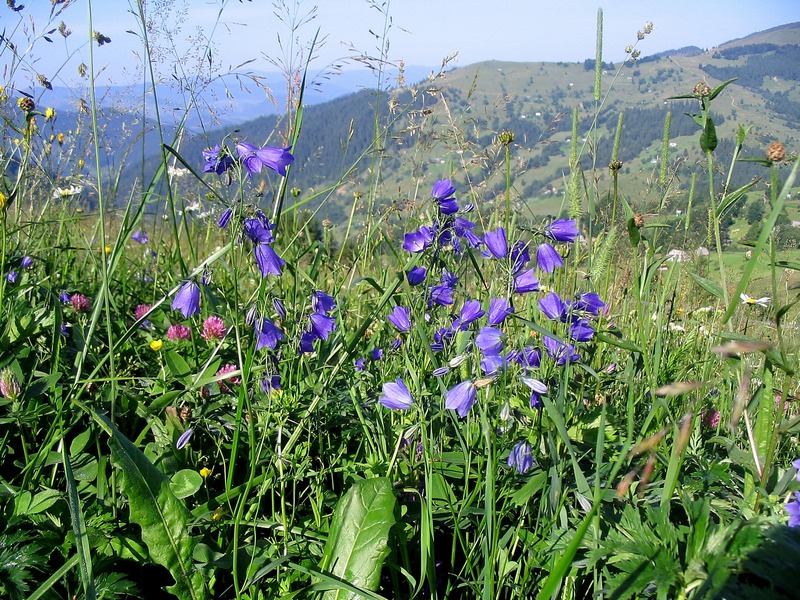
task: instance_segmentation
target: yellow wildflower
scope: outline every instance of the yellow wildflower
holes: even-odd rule
[[[63,144],[64,140],[65,137],[63,133],[59,133],[57,137],[58,142],[59,144]]]
[[[162,349],[163,345],[163,340],[159,339],[158,340],[154,340],[150,342],[149,347],[154,351],[159,351]]]
[[[0,192],[0,211],[4,210],[6,206],[7,202],[7,196],[2,192]]]
[[[51,107],[49,107],[45,109],[45,120],[48,121],[54,119],[56,115],[56,111]]]
[[[109,254],[112,252],[112,248],[110,245],[106,245],[104,249],[105,253],[105,254]]]
[[[206,467],[202,467],[204,468],[200,469],[199,473],[204,479],[208,477],[211,473],[211,470]]]
[[[222,507],[218,507],[213,513],[211,517],[214,521],[219,520],[222,518]]]

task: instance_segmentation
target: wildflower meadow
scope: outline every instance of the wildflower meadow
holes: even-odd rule
[[[0,596],[11,599],[98,598],[399,598],[795,598],[800,556],[800,410],[798,403],[797,261],[780,253],[772,232],[797,181],[796,151],[777,140],[756,157],[740,154],[749,130],[742,122],[730,153],[719,153],[715,106],[725,102],[732,80],[700,82],[668,101],[692,110],[670,116],[691,122],[698,178],[686,224],[700,222],[710,252],[700,260],[674,260],[658,215],[640,213],[626,190],[622,113],[609,164],[591,164],[607,90],[617,82],[598,54],[594,88],[575,103],[563,202],[551,215],[521,209],[513,177],[515,129],[497,130],[483,150],[502,192],[490,198],[454,147],[440,171],[419,174],[409,202],[394,202],[383,175],[397,120],[417,115],[416,99],[377,94],[374,122],[374,144],[323,191],[297,187],[292,168],[316,151],[304,120],[307,66],[302,59],[287,65],[289,98],[275,130],[244,138],[236,127],[167,128],[155,94],[140,108],[158,137],[151,157],[137,138],[118,164],[106,159],[94,59],[81,66],[80,117],[68,131],[48,103],[48,86],[29,78],[37,69],[49,83],[59,68],[30,62],[38,45],[70,34],[66,21],[89,12],[91,57],[113,42],[91,18],[92,0],[53,1],[49,23],[39,23],[28,49],[0,40],[3,74],[0,91],[0,466]],[[767,207],[741,269],[732,269],[719,224],[747,193],[764,195]],[[156,2],[131,2],[131,27],[141,42],[142,86],[152,92],[157,56],[147,32]],[[656,167],[654,187],[666,199],[679,184],[666,160]],[[353,199],[345,219],[331,223],[325,208],[338,189]],[[747,163],[762,174],[738,188],[729,176]],[[197,109],[201,82],[187,76],[187,114]],[[3,27],[27,11],[20,3],[8,2]],[[349,176],[359,167],[371,175],[354,191]],[[183,151],[190,134],[203,141],[203,152]],[[132,166],[136,185],[123,189],[120,173]]]

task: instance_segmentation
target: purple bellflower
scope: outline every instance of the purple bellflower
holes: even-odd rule
[[[148,234],[144,231],[140,230],[136,230],[132,235],[131,233],[131,239],[136,242],[143,245],[148,243],[149,239]]]
[[[421,253],[433,243],[434,239],[434,233],[429,227],[423,226],[418,230],[404,234],[404,238],[403,249],[412,253]]]
[[[271,375],[263,379],[261,385],[263,391],[269,394],[273,392],[281,389],[281,375]]]
[[[453,304],[453,288],[445,285],[436,285],[431,288],[428,302],[428,306],[432,306],[434,304],[438,304],[444,306],[448,306]]]
[[[607,305],[600,299],[599,295],[593,292],[583,292],[578,294],[574,303],[573,306],[576,310],[586,311],[595,316],[599,316],[600,312]]]
[[[426,268],[419,266],[414,267],[407,272],[408,281],[411,286],[415,286],[419,285],[425,281],[427,274]]]
[[[455,233],[459,238],[463,238],[471,248],[477,248],[483,244],[482,240],[472,231],[475,227],[475,223],[463,217],[455,217],[453,224],[453,228]]]
[[[194,432],[193,428],[189,428],[179,437],[176,443],[176,449],[180,450],[184,448],[190,441],[192,437]]]
[[[525,372],[529,372],[539,367],[541,362],[541,354],[540,350],[531,346],[528,346],[520,350],[513,351],[509,353],[508,359],[520,365]]]
[[[538,291],[539,287],[539,281],[533,269],[528,269],[517,274],[514,278],[514,291],[518,293],[525,293]]]
[[[488,326],[481,328],[475,339],[475,343],[482,352],[483,356],[490,355],[499,355],[503,348],[503,342],[504,334],[498,329],[493,327]]]
[[[794,500],[784,505],[784,508],[789,516],[788,527],[800,527],[800,492],[794,491]]]
[[[471,380],[467,380],[456,385],[445,393],[445,407],[449,409],[456,410],[457,414],[462,418],[466,416],[475,402],[477,397],[477,389]]]
[[[532,456],[532,449],[529,443],[523,442],[518,442],[511,451],[507,460],[507,464],[508,466],[516,469],[518,474],[523,474],[532,468],[536,464]]]
[[[517,241],[511,249],[512,273],[516,275],[521,270],[530,262],[530,253],[527,245],[521,241]]]
[[[500,259],[505,258],[508,254],[508,246],[506,233],[504,227],[498,227],[496,231],[492,232],[492,231],[485,232],[483,240],[487,250],[483,251],[483,256],[487,258],[496,258]]]
[[[284,339],[284,335],[278,327],[268,318],[264,317],[257,325],[255,329],[257,334],[257,338],[256,349],[257,351],[265,347],[274,350],[280,340]]]
[[[204,150],[202,154],[205,161],[203,171],[207,173],[215,173],[220,176],[233,166],[234,162],[231,156],[217,144],[211,149]]]
[[[241,142],[236,144],[236,151],[242,164],[250,175],[260,173],[264,166],[284,176],[286,175],[286,168],[295,160],[288,148],[268,147],[259,148],[246,142]]]
[[[226,228],[231,218],[233,213],[233,209],[229,208],[222,213],[218,219],[217,224],[222,229]]]
[[[548,295],[538,300],[540,310],[550,319],[556,321],[566,322],[568,315],[569,306],[560,298],[558,294],[554,292],[550,292]]]
[[[532,408],[542,408],[541,395],[546,394],[548,390],[547,386],[542,382],[537,379],[528,377],[522,377],[521,380],[531,391],[530,404]]]
[[[537,249],[537,264],[539,268],[548,273],[552,273],[557,267],[563,267],[563,259],[556,249],[550,243],[542,243]]]
[[[414,401],[412,396],[406,385],[401,378],[398,377],[395,382],[387,382],[382,385],[383,394],[379,399],[380,404],[390,409],[401,410],[407,410],[412,406]]]
[[[317,339],[327,340],[331,332],[335,330],[336,328],[335,318],[318,313],[313,313],[309,316],[311,327],[311,331]]]
[[[260,214],[256,217],[245,219],[243,226],[243,230],[246,237],[255,244],[258,243],[270,244],[276,241],[272,232],[274,228],[274,224],[270,224],[265,215]]]
[[[570,325],[570,338],[578,342],[587,342],[593,338],[595,332],[594,330],[586,319],[577,319]]]
[[[172,310],[179,310],[183,315],[185,319],[192,315],[200,312],[200,288],[194,281],[186,281],[178,291],[175,296],[172,303]]]
[[[575,347],[571,344],[566,345],[548,336],[544,336],[543,342],[548,355],[555,360],[558,366],[562,366],[568,362],[576,362],[580,360],[580,357],[575,350]]]
[[[282,274],[282,268],[286,263],[274,250],[269,244],[265,243],[255,243],[254,253],[255,259],[263,279],[269,274],[280,276]]]
[[[399,331],[404,333],[409,331],[411,327],[410,315],[410,311],[407,307],[399,306],[395,306],[392,312],[388,315],[387,320],[399,330]]]
[[[300,339],[299,348],[301,353],[310,353],[314,352],[313,343],[318,337],[311,331],[303,331]]]
[[[454,320],[452,327],[455,330],[466,330],[472,322],[482,317],[485,313],[481,307],[480,301],[476,300],[466,300],[461,310],[460,316]]]
[[[451,183],[449,179],[437,181],[434,185],[431,192],[431,196],[438,206],[439,211],[443,214],[450,215],[458,212],[459,207],[455,198],[453,195],[456,189]]]
[[[554,221],[545,227],[543,234],[550,239],[559,242],[574,242],[580,234],[577,228],[576,221],[569,219],[565,219],[561,218]]]
[[[500,297],[493,297],[490,301],[487,320],[489,325],[498,325],[502,323],[508,315],[513,312],[513,307],[511,307],[508,299]]]
[[[326,315],[336,308],[336,302],[333,297],[324,292],[317,290],[313,292],[312,301],[312,309],[317,313]]]
[[[483,374],[489,377],[494,377],[500,371],[505,369],[507,365],[507,359],[499,354],[484,354],[481,359],[480,364]]]

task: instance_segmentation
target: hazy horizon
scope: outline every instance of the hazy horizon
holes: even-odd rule
[[[246,1],[162,0],[158,4],[162,32],[150,31],[151,40],[167,51],[155,61],[162,77],[183,64],[187,70],[211,60],[214,68],[223,71],[249,61],[242,69],[269,73],[284,65],[303,67],[309,43],[320,32],[310,71],[315,74],[338,64],[342,69],[362,69],[365,57],[384,57],[390,64],[437,68],[447,56],[451,68],[492,60],[520,62],[577,62],[594,57],[598,5],[584,0],[568,0],[557,7],[518,0],[505,1],[500,8],[475,0],[428,2],[417,0],[389,1],[346,0],[291,3],[280,19],[274,3],[261,0]],[[709,48],[753,33],[800,20],[800,6],[793,0],[768,0],[755,6],[743,0],[713,0],[699,5],[685,0],[664,3],[643,1],[636,3],[617,3],[603,8],[604,36],[603,59],[611,63],[625,59],[625,46],[637,43],[637,31],[652,21],[654,31],[635,47],[645,56],[686,46]],[[54,28],[63,20],[72,33],[66,40],[56,31],[49,34],[52,43],[39,39],[27,55],[28,40],[43,35],[52,3],[29,4],[19,13],[3,8],[6,33],[25,59],[21,66],[26,84],[36,86],[36,75],[44,75],[54,85],[69,85],[77,79],[77,64],[89,64],[88,22],[90,4],[83,0],[73,0],[49,26]],[[130,3],[92,2],[92,29],[112,39],[110,43],[91,48],[99,83],[128,83],[137,79],[142,45]],[[12,57],[7,48],[0,61],[7,68]]]

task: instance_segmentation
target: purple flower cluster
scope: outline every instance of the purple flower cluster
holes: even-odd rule
[[[540,311],[549,319],[569,324],[569,339],[578,342],[586,342],[593,338],[595,332],[590,323],[590,319],[599,315],[605,305],[597,294],[587,292],[579,294],[574,301],[570,300],[563,300],[556,292],[552,292],[538,300]]]
[[[300,351],[304,353],[310,353],[314,351],[313,343],[319,339],[326,341],[331,333],[336,329],[336,321],[329,313],[333,311],[336,307],[335,299],[331,296],[321,291],[314,291],[312,298],[312,309],[307,326],[301,335],[300,344]]]
[[[403,248],[410,253],[422,253],[429,249],[433,249],[436,254],[444,247],[451,246],[454,251],[459,254],[464,251],[464,244],[473,248],[479,247],[481,243],[480,237],[474,234],[475,223],[462,216],[457,216],[458,213],[469,213],[473,207],[469,205],[461,209],[455,196],[455,188],[449,179],[437,181],[432,188],[431,197],[437,209],[437,213],[433,223],[429,226],[423,226],[416,230],[405,234]]]
[[[521,388],[529,392],[531,408],[542,408],[542,397],[548,395],[548,385],[535,375],[544,359],[556,367],[581,360],[575,345],[591,341],[595,334],[593,322],[606,306],[596,293],[588,292],[580,293],[570,300],[564,300],[556,292],[547,292],[538,299],[541,314],[557,324],[554,334],[542,336],[540,345],[506,349],[505,322],[514,313],[513,295],[492,297],[487,304],[472,298],[466,299],[459,312],[452,312],[444,323],[438,326],[431,337],[430,349],[437,353],[446,351],[457,340],[462,355],[435,369],[432,374],[442,378],[467,358],[471,349],[475,351],[480,370],[480,378],[464,378],[444,393],[445,408],[456,411],[459,417],[466,417],[478,398],[478,390],[512,369]],[[458,276],[446,266],[441,254],[444,249],[451,250],[457,257],[470,249],[480,249],[481,256],[488,261],[497,261],[508,278],[506,288],[514,294],[536,293],[542,290],[539,278],[540,273],[550,274],[565,264],[558,244],[573,244],[580,236],[576,221],[569,219],[557,219],[533,232],[536,243],[529,239],[511,239],[503,226],[486,231],[482,238],[474,234],[475,224],[464,217],[455,196],[456,191],[450,180],[439,180],[434,185],[430,195],[437,210],[434,221],[404,235],[403,249],[419,258],[413,262],[426,261],[430,267],[414,266],[405,273],[412,289],[427,281],[425,323],[434,323],[434,310],[452,310],[461,290]],[[384,384],[380,404],[391,409],[408,409],[414,402],[402,379]],[[519,442],[509,456],[508,464],[522,474],[534,465],[530,446],[525,442]],[[413,319],[411,309],[396,305],[386,319],[400,334],[399,341],[410,331]],[[365,361],[356,361],[357,370],[365,369]],[[438,280],[431,277],[430,268],[437,268]]]
[[[286,176],[286,168],[295,160],[288,147],[283,148],[267,146],[260,148],[246,142],[240,142],[235,145],[235,155],[227,148],[217,144],[213,148],[203,151],[204,166],[203,171],[207,173],[214,173],[222,175],[239,164],[249,176],[260,173],[265,166],[283,176]]]
[[[276,225],[270,223],[264,212],[258,211],[255,217],[245,219],[243,225],[244,234],[253,244],[255,260],[263,278],[270,274],[278,276],[282,275],[282,268],[286,263],[275,251],[272,246],[275,240],[272,231]]]

